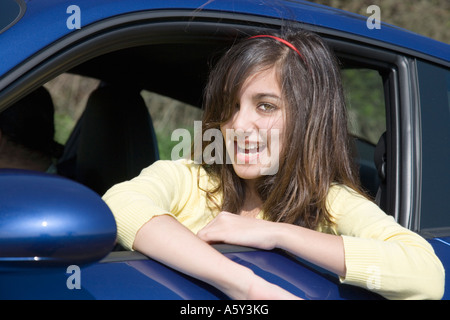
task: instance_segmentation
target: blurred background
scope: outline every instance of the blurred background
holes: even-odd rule
[[[367,16],[371,16],[366,11],[368,6],[372,5],[376,5],[380,7],[381,15],[381,21],[401,27],[410,30],[414,32],[446,43],[450,43],[450,0],[314,0],[313,2],[337,8]]]

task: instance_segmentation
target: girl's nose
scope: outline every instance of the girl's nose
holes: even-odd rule
[[[255,130],[256,129],[255,120],[255,115],[250,108],[243,106],[241,106],[236,112],[233,117],[232,120],[232,128],[237,131],[241,131],[245,133],[249,133]]]

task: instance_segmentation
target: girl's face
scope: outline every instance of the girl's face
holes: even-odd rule
[[[282,137],[285,121],[285,108],[275,66],[252,75],[245,81],[241,89],[238,101],[231,118],[220,127],[225,140],[227,152],[237,175],[243,179],[250,180],[266,175],[276,174],[278,170],[279,159]]]

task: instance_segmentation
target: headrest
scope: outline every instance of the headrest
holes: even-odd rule
[[[54,125],[54,105],[50,94],[44,87],[40,87],[10,107],[0,114],[0,130],[14,142],[24,146],[33,150],[39,151],[49,156],[58,157],[62,154],[62,146],[54,141],[54,136],[55,132]]]
[[[386,153],[386,132],[384,132],[381,136],[376,146],[374,154],[374,162],[378,172],[379,177],[382,182],[384,182],[386,178],[386,168],[387,164]]]
[[[94,91],[89,98],[81,122],[77,156],[77,180],[87,185],[100,194],[104,193],[109,187],[116,183],[131,179],[139,174],[141,170],[155,161],[158,157],[156,140],[151,118],[144,101],[140,95],[138,90],[108,85]]]

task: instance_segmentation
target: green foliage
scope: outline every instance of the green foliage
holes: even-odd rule
[[[172,141],[171,138],[173,131],[177,129],[187,129],[190,133],[191,141],[193,141],[194,134],[193,136],[194,121],[201,120],[202,115],[202,111],[198,108],[167,97],[143,90],[141,94],[150,112],[157,136],[160,159],[171,159],[171,154],[173,147],[177,145],[181,142],[190,144],[190,141]]]
[[[312,0],[311,2],[318,3],[367,16],[371,16],[367,12],[367,7],[371,5],[376,5],[380,7],[381,22],[382,21],[446,43],[450,43],[450,1],[446,0]]]
[[[377,71],[368,69],[346,69],[342,71],[343,85],[346,96],[349,119],[349,129],[351,133],[372,143],[376,143],[381,135],[386,129],[385,124],[386,120],[384,96],[382,79]]]
[[[55,118],[55,135],[54,137],[55,141],[61,144],[65,144],[70,135],[75,123],[74,122],[73,118],[71,117],[67,114],[56,112],[54,116]]]
[[[184,140],[181,136],[179,140],[171,141],[171,134],[164,130],[160,130],[156,131],[160,159],[165,160],[172,159],[172,150],[174,150],[174,147],[178,145],[178,149],[185,148],[190,148],[192,145],[194,137],[193,122],[191,127],[185,127],[182,129],[187,129],[189,132],[190,140]],[[179,154],[181,155],[176,155],[176,157],[185,157],[189,155]]]

